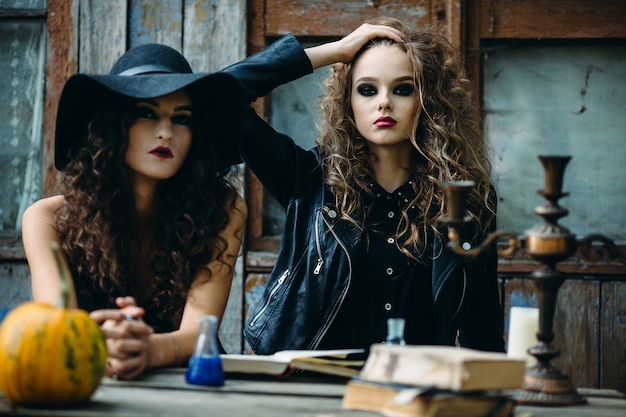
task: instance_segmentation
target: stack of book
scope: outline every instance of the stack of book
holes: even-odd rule
[[[442,346],[399,346],[376,344],[371,347],[369,355],[360,374],[348,381],[342,403],[342,408],[376,412],[389,417],[506,417],[513,414],[514,403],[510,396],[511,391],[521,387],[525,371],[525,363],[523,359],[510,358],[504,353],[486,352],[465,348]]]

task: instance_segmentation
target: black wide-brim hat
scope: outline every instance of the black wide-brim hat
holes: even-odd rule
[[[63,170],[71,159],[75,150],[83,146],[88,121],[100,100],[106,100],[112,93],[134,99],[145,99],[161,97],[182,89],[193,92],[193,104],[203,111],[209,112],[211,120],[215,123],[212,127],[212,137],[199,139],[209,140],[215,150],[219,169],[241,162],[239,155],[239,142],[246,105],[242,87],[236,78],[227,73],[194,73],[187,61],[177,50],[161,44],[145,44],[131,49],[119,58],[108,75],[84,74],[76,74],[70,77],[65,84],[58,105],[55,134],[55,167],[59,170]]]

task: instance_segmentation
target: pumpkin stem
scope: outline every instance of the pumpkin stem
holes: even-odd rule
[[[71,280],[71,274],[57,242],[51,242],[51,247],[57,266],[59,273],[61,277],[61,297],[57,305],[58,307],[65,308],[69,308],[70,300],[70,288],[72,288],[73,284]]]

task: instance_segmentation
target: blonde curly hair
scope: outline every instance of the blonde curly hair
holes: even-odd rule
[[[416,113],[410,140],[413,146],[412,175],[415,197],[405,207],[415,207],[410,216],[407,210],[403,210],[396,241],[399,248],[409,256],[420,259],[427,249],[430,232],[442,236],[437,224],[445,212],[443,191],[440,186],[443,181],[470,180],[476,184],[468,198],[468,214],[473,219],[475,235],[485,234],[495,215],[495,198],[490,179],[491,166],[487,156],[487,150],[479,128],[478,113],[474,107],[470,85],[457,52],[449,42],[432,28],[419,27],[411,28],[395,18],[376,18],[367,23],[392,27],[399,30],[404,43],[400,44],[388,39],[376,39],[367,43],[349,64],[335,64],[326,82],[326,93],[321,102],[323,124],[317,141],[322,159],[326,167],[325,180],[335,194],[337,207],[342,217],[364,230],[363,220],[368,216],[362,200],[364,193],[371,193],[366,182],[372,175],[368,161],[369,152],[367,142],[359,136],[351,106],[353,64],[364,50],[385,45],[399,48],[407,54],[416,87]]]

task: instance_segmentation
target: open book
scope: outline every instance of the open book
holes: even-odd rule
[[[296,370],[308,371],[350,378],[358,375],[364,363],[365,353],[364,349],[339,349],[335,350],[283,350],[270,355],[225,354],[221,356],[224,373],[261,374],[280,376],[287,376]]]

